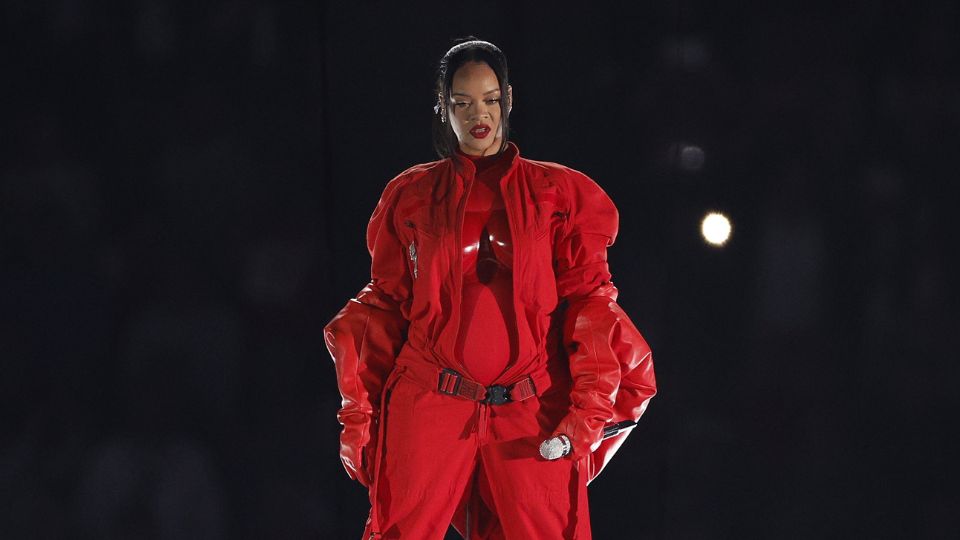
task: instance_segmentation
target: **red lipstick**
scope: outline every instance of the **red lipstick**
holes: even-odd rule
[[[484,124],[479,124],[468,131],[474,138],[481,139],[485,138],[491,131],[491,129],[488,125]]]

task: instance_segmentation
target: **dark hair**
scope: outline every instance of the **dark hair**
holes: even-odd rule
[[[455,45],[447,51],[440,61],[437,71],[434,96],[438,101],[433,119],[433,141],[434,149],[441,158],[452,156],[459,145],[456,135],[451,128],[447,112],[454,74],[464,64],[471,61],[486,63],[496,74],[500,88],[502,98],[500,102],[501,112],[502,142],[498,152],[502,152],[507,146],[509,127],[509,107],[504,107],[508,99],[508,71],[506,57],[498,47],[491,43],[472,36],[455,39]],[[443,123],[442,118],[448,120]]]

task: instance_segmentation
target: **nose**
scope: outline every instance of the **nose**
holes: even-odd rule
[[[489,105],[482,101],[477,102],[474,108],[470,117],[470,121],[475,121],[483,119],[490,119]]]

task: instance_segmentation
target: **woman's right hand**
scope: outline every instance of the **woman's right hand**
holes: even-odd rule
[[[358,445],[362,439],[358,430],[345,427],[340,436],[340,457],[343,465],[350,479],[356,480],[366,487],[370,486],[372,455],[372,450],[375,445],[373,440],[362,446]]]
[[[360,481],[365,487],[371,487],[374,476],[375,467],[376,445],[375,441],[372,441],[363,448],[363,473],[365,477],[365,481]]]

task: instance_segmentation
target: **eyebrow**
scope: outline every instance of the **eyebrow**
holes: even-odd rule
[[[452,91],[451,96],[459,96],[472,97],[468,94],[459,92],[453,92]],[[494,92],[500,91],[500,88],[497,88],[484,92],[483,96]]]

